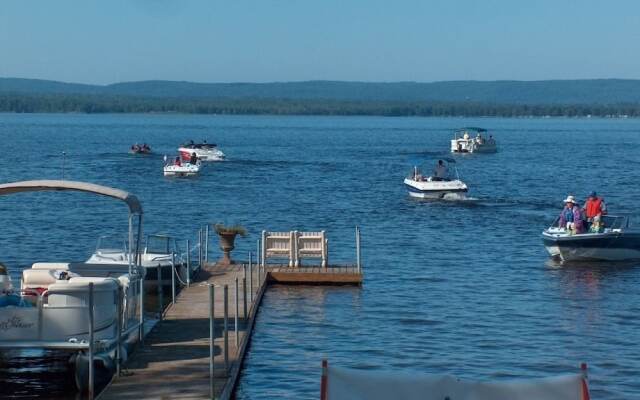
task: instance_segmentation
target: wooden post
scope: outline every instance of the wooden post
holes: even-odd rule
[[[175,267],[175,254],[172,254],[171,265],[172,274],[171,272],[172,295],[172,305],[174,305],[176,301],[176,284],[175,277],[176,279],[177,270]]]
[[[190,245],[190,241],[191,240],[187,239],[186,244],[187,248],[186,261],[186,279],[187,287],[190,287],[191,263]]]
[[[239,315],[239,285],[238,278],[236,275],[235,280],[235,314],[234,318],[235,326],[234,332],[235,330],[235,338],[236,352],[238,352],[239,348],[238,349],[239,341],[239,325],[238,321]]]

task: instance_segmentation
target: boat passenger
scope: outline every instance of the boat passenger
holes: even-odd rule
[[[178,155],[175,159],[174,164],[176,166],[181,166],[181,161],[179,156]]]
[[[565,206],[560,215],[559,220],[559,227],[564,228],[576,234],[584,233],[585,229],[581,211],[576,202],[574,196],[570,195],[564,200]]]
[[[434,170],[433,176],[434,180],[444,180],[448,179],[449,173],[448,169],[445,165],[443,161],[444,160],[438,160],[438,164],[436,166]]]
[[[195,152],[192,152],[190,159],[190,164],[195,165],[197,164],[198,158]]]
[[[606,215],[606,205],[603,198],[598,197],[596,192],[592,191],[587,198],[583,210],[585,214],[587,219],[587,223],[590,228],[589,230],[596,233],[599,232],[601,225],[601,220],[603,215]]]

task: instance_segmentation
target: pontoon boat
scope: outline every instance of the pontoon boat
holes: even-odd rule
[[[192,141],[188,143],[182,144],[178,150],[180,153],[183,160],[188,161],[191,157],[194,152],[199,160],[207,162],[212,161],[222,161],[225,159],[225,155],[222,151],[217,148],[216,144],[200,143],[194,143]]]
[[[542,236],[544,246],[552,257],[557,258],[561,261],[578,261],[585,260],[618,261],[640,259],[640,230],[631,226],[629,218],[625,216],[609,216],[602,216],[601,228],[595,232],[589,232],[577,234],[557,226],[557,221],[550,227],[543,231]]]
[[[62,350],[70,353],[70,362],[74,367],[76,382],[81,389],[87,388],[92,395],[94,380],[98,370],[110,376],[126,357],[127,347],[144,336],[143,271],[130,253],[126,264],[114,265],[60,262],[38,262],[22,271],[21,288],[9,294],[14,297],[12,302],[0,307],[0,349],[24,349],[29,348]],[[81,191],[111,197],[125,202],[129,208],[129,223],[128,248],[137,253],[142,226],[142,207],[136,197],[124,191],[82,182],[39,180],[0,184],[0,196],[24,192],[45,191]],[[133,230],[137,224],[137,235]],[[5,281],[5,295],[8,286]]]
[[[436,169],[431,175],[423,175],[420,170],[419,167],[415,166],[410,176],[406,177],[404,180],[405,185],[411,197],[430,199],[445,199],[459,195],[468,191],[467,185],[461,181],[454,160],[450,158],[446,158],[438,161],[442,164],[436,164]],[[453,176],[448,169],[453,167]]]
[[[487,138],[482,135],[487,133],[486,129],[474,127],[465,127],[455,131],[454,135],[454,139],[451,140],[451,153],[493,153],[497,151],[496,143],[491,134],[488,138]]]

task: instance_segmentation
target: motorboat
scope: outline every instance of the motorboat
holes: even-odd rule
[[[130,254],[128,263],[115,265],[63,262],[37,262],[22,271],[20,289],[14,289],[8,280],[8,275],[2,276],[4,302],[0,303],[0,349],[27,349],[56,350],[68,353],[78,387],[93,394],[93,387],[96,376],[111,376],[125,359],[128,349],[144,335],[143,277],[145,272]],[[0,184],[0,196],[25,192],[48,191],[77,191],[110,197],[125,202],[129,209],[129,249],[137,254],[142,227],[142,207],[136,196],[120,190],[83,182],[48,180],[39,180]],[[43,254],[33,254],[39,258]],[[6,296],[12,296],[8,302]]]
[[[149,145],[145,143],[141,145],[137,143],[133,145],[130,148],[129,152],[132,154],[144,154],[142,155],[150,154],[152,153],[151,149]]]
[[[455,160],[448,158],[440,159],[433,173],[429,175],[423,175],[419,166],[414,166],[412,173],[404,179],[405,186],[409,192],[409,196],[426,199],[452,199],[467,192],[468,188],[466,184],[460,180],[458,172],[455,166]],[[449,170],[453,168],[453,174]]]
[[[497,151],[496,141],[491,134],[488,138],[482,135],[486,135],[487,130],[483,128],[473,127],[464,127],[455,131],[454,135],[454,139],[451,140],[451,153],[493,153]]]
[[[170,236],[154,234],[147,236],[143,252],[139,256],[139,264],[144,270],[144,285],[146,292],[155,292],[158,288],[158,283],[167,288],[172,286],[172,271],[176,272],[178,279],[185,273],[179,273],[185,265],[179,252],[176,240]],[[86,262],[90,264],[123,265],[128,265],[130,253],[128,250],[126,241],[109,236],[101,236],[98,240],[95,251]]]
[[[181,162],[175,163],[165,164],[163,168],[163,172],[164,176],[181,177],[187,177],[194,176],[198,175],[201,169],[201,164],[199,160],[194,164],[187,162]]]
[[[640,259],[640,229],[632,226],[628,216],[619,216],[607,215],[602,217],[599,229],[590,229],[586,232],[578,234],[563,227],[558,227],[558,220],[542,232],[543,244],[551,256],[562,261],[586,261],[590,260],[611,261],[619,261]]]
[[[182,144],[178,150],[183,160],[189,161],[194,153],[200,161],[208,162],[219,161],[223,161],[226,156],[222,151],[218,149],[216,144],[210,144],[205,142],[201,143],[196,143],[192,142]]]

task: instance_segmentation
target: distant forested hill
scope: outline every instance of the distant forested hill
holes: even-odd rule
[[[213,99],[234,98],[310,100],[360,101],[447,102],[469,102],[511,104],[603,104],[640,103],[640,80],[601,79],[597,80],[503,81],[454,81],[427,83],[407,82],[382,83],[360,82],[321,81],[260,83],[202,83],[167,81],[148,81],[119,83],[103,86],[17,78],[0,78],[0,93],[47,94],[88,94],[120,96],[182,98],[209,98]]]
[[[603,116],[627,115],[640,117],[640,80],[601,79],[597,80],[498,81],[454,81],[429,83],[403,82],[382,83],[327,81],[257,83],[203,83],[168,81],[148,81],[119,83],[108,85],[90,85],[20,78],[0,78],[0,112],[177,112],[184,113],[338,115],[505,116],[541,115],[562,116],[598,115]]]

